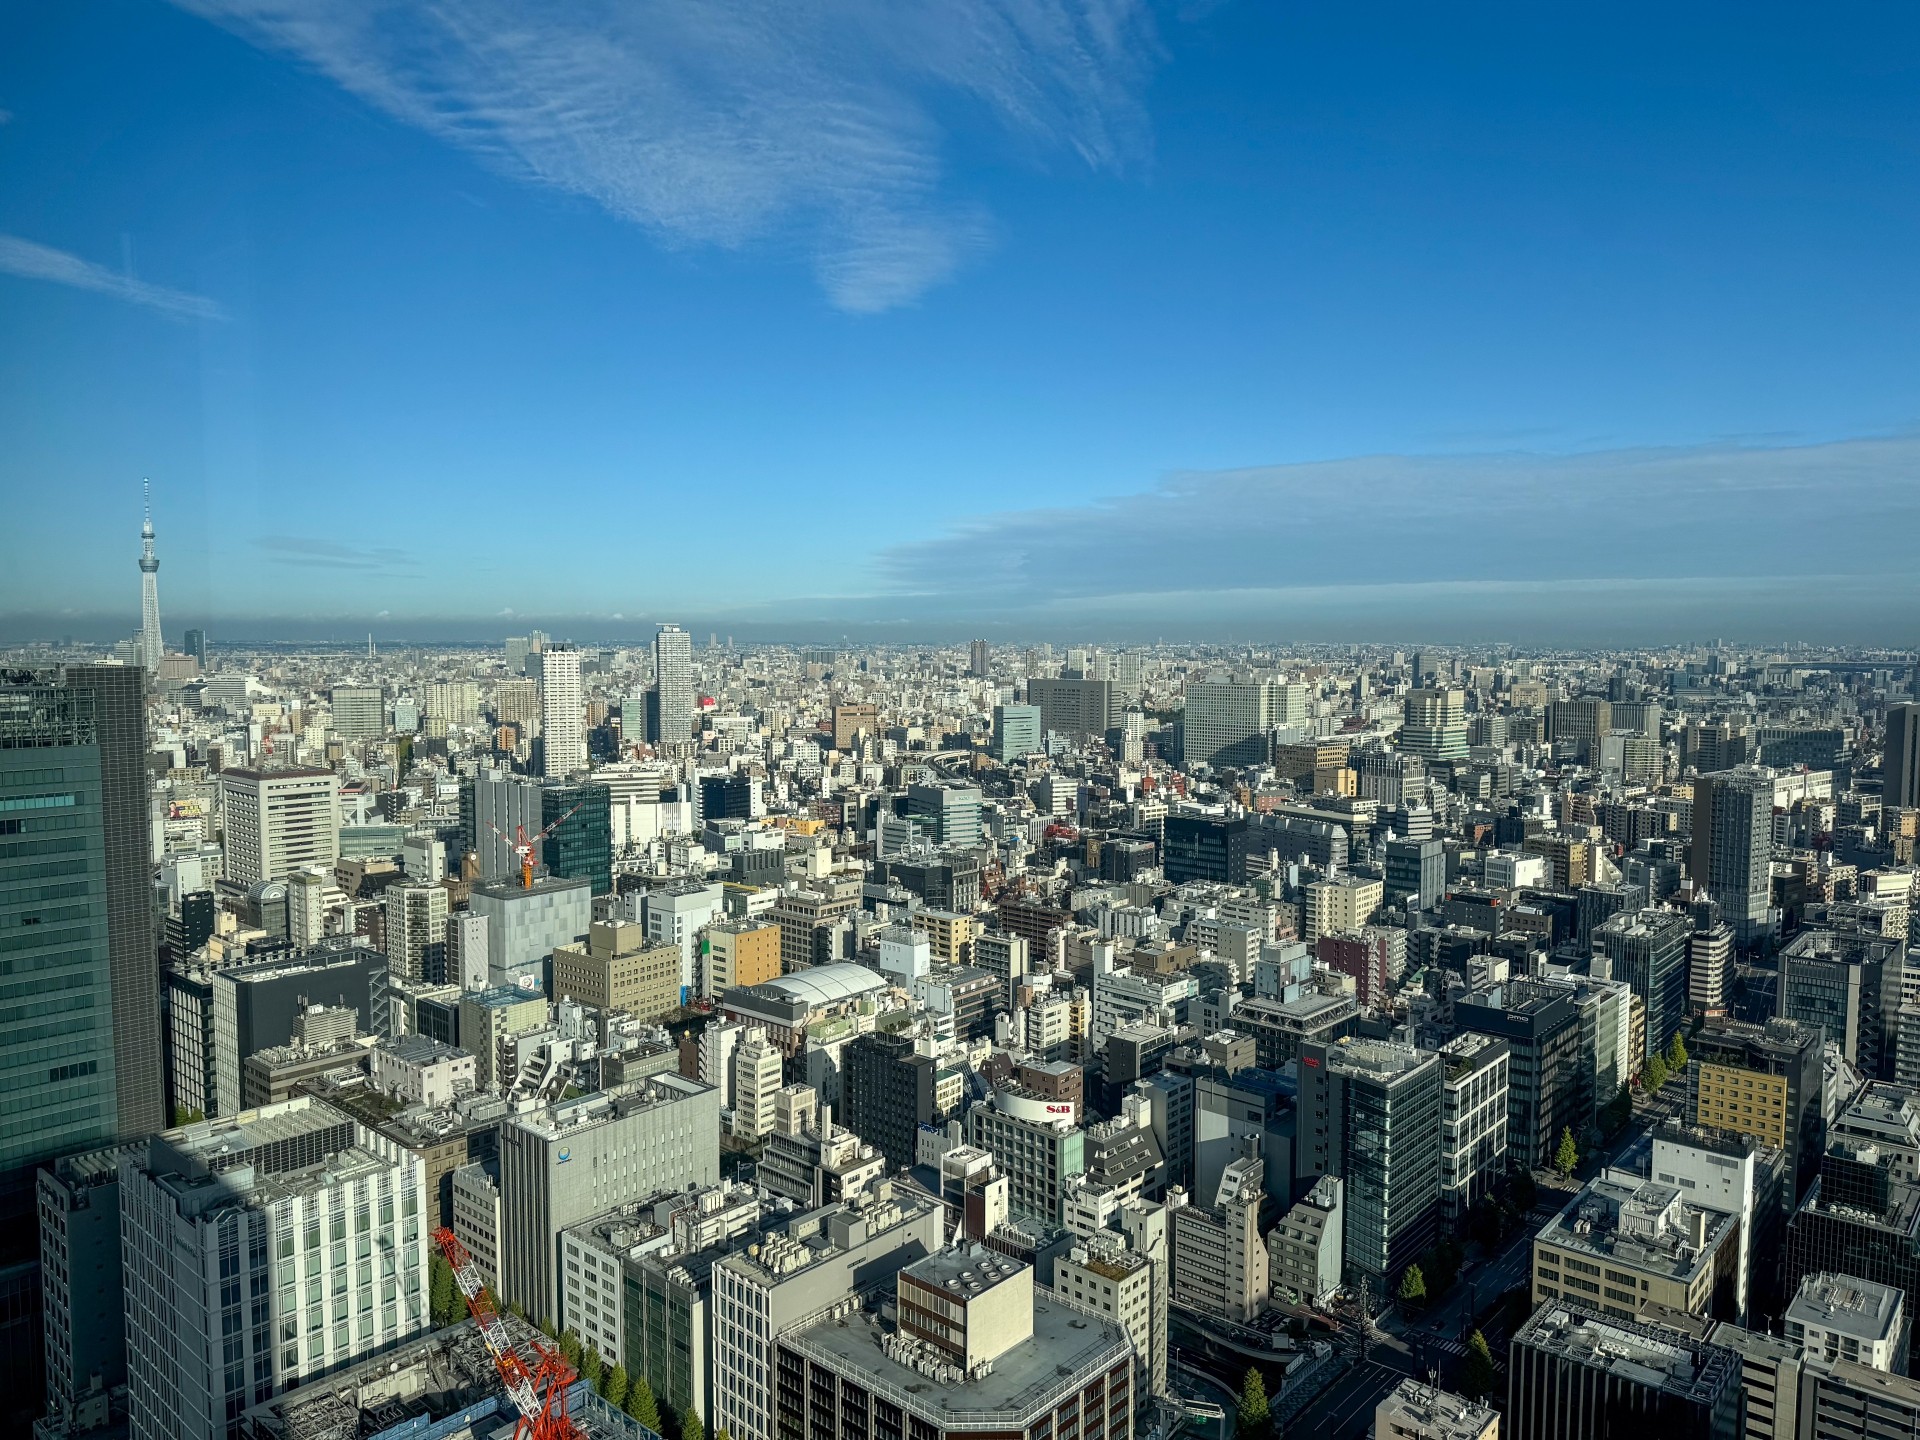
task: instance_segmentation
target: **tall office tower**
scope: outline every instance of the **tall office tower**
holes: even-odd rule
[[[46,1344],[46,1394],[48,1413],[56,1415],[87,1392],[92,1377],[98,1377],[107,1390],[126,1383],[126,1357],[119,1216],[119,1160],[127,1155],[145,1155],[145,1140],[63,1157],[38,1173],[40,1262],[43,1289]]]
[[[1920,1286],[1920,1189],[1899,1175],[1872,1141],[1848,1137],[1830,1141],[1816,1178],[1788,1223],[1784,1248],[1783,1294],[1794,1295],[1809,1274],[1835,1272],[1894,1287],[1912,1296]],[[1910,1334],[1907,1374],[1915,1371],[1920,1349]]]
[[[1120,697],[1111,681],[1070,678],[1048,679],[1035,678],[1027,684],[1027,701],[1040,707],[1043,732],[1053,732],[1077,742],[1100,738],[1119,723],[1121,712]]]
[[[478,880],[491,883],[518,876],[519,862],[512,848],[522,828],[530,840],[542,830],[542,788],[530,779],[483,763],[470,778],[463,780],[460,794],[461,840],[467,852],[477,856]],[[535,862],[541,858],[536,844]]]
[[[1882,798],[1883,808],[1920,809],[1920,704],[1902,704],[1890,707],[1887,718],[1883,767]]]
[[[145,1152],[122,1159],[119,1172],[125,1294],[129,1434],[135,1440],[229,1440],[243,1411],[313,1377],[387,1349],[428,1328],[426,1203],[420,1158],[318,1100],[301,1097],[229,1119],[207,1121],[154,1136]]]
[[[150,837],[150,790],[147,769],[147,708],[141,677],[120,665],[69,666],[64,675],[67,687],[91,694],[98,754],[105,867],[105,898],[114,1029],[116,1107],[119,1135],[130,1138],[150,1132],[164,1123],[164,1089],[155,938],[153,932]]]
[[[0,1290],[11,1310],[0,1315],[0,1379],[35,1390],[36,1345],[24,1331],[38,1317],[34,1167],[59,1155],[109,1143],[118,1131],[107,845],[96,696],[88,690],[0,673],[0,901],[12,1003],[0,1019],[0,1089],[6,1093],[6,1124],[0,1127]],[[138,685],[141,671],[130,667],[123,672]]]
[[[557,878],[589,879],[594,896],[613,892],[612,863],[611,790],[603,784],[544,785],[540,791],[540,830],[547,832],[541,843],[541,855],[549,874]]]
[[[1711,1017],[1726,1015],[1735,980],[1733,932],[1719,917],[1718,907],[1709,902],[1704,914],[1696,914],[1695,929],[1689,940],[1689,998],[1694,1013]]]
[[[542,776],[561,780],[587,767],[583,702],[579,652],[573,645],[550,646],[540,653],[539,681],[543,745]]]
[[[1687,916],[1670,911],[1644,910],[1616,913],[1593,930],[1594,949],[1610,957],[1614,978],[1626,981],[1646,1007],[1646,1046],[1648,1055],[1665,1050],[1687,1019],[1687,955],[1693,927]],[[1630,1069],[1637,1069],[1639,1057],[1635,1057]]]
[[[1730,1131],[1786,1152],[1789,1183],[1797,1195],[1818,1171],[1824,1123],[1823,1032],[1782,1018],[1758,1025],[1721,1018],[1708,1020],[1698,1033],[1688,1037],[1686,1121],[1692,1126]]]
[[[1347,1039],[1331,1045],[1314,1042],[1303,1047],[1300,1075],[1301,1148],[1295,1166],[1298,1175],[1340,1174],[1345,1184],[1345,1261],[1349,1272],[1381,1282],[1398,1273],[1436,1239],[1439,1220],[1444,1069],[1439,1054],[1404,1045]]]
[[[1590,698],[1551,702],[1547,708],[1548,739],[1557,745],[1566,742],[1571,748],[1575,759],[1584,764],[1597,763],[1601,737],[1613,728],[1610,701]]]
[[[528,657],[532,653],[529,638],[524,636],[509,636],[504,641],[505,662],[507,673],[515,678],[526,674]]]
[[[1446,1233],[1456,1236],[1464,1234],[1472,1208],[1491,1195],[1507,1174],[1510,1050],[1504,1040],[1468,1032],[1455,1037],[1440,1048],[1444,1069],[1441,1164],[1441,1220]]]
[[[1699,776],[1694,783],[1689,874],[1717,902],[1739,945],[1751,946],[1771,931],[1772,772],[1760,767],[1744,766]]]
[[[1739,1356],[1721,1346],[1705,1343],[1680,1330],[1603,1316],[1567,1302],[1554,1301],[1539,1307],[1514,1336],[1510,1352],[1509,1390],[1502,1434],[1508,1440],[1609,1440],[1639,1434],[1675,1440],[1729,1440],[1739,1432],[1743,1372]]]
[[[1440,839],[1419,839],[1387,840],[1384,849],[1385,884],[1384,889],[1386,904],[1405,905],[1411,902],[1412,908],[1424,910],[1438,904],[1446,890],[1446,856],[1444,844]]]
[[[846,1047],[842,1064],[842,1084],[846,1126],[885,1156],[891,1168],[904,1168],[915,1163],[919,1130],[935,1121],[938,1108],[936,1089],[939,1063],[933,1055],[919,1053],[914,1039],[908,1035],[874,1033],[857,1037]]]
[[[189,629],[185,631],[183,646],[184,652],[196,660],[204,670],[207,664],[207,643],[204,629]]]
[[[1246,884],[1248,856],[1254,849],[1249,821],[1243,816],[1230,819],[1203,815],[1168,815],[1163,822],[1162,861],[1169,882],[1176,885],[1196,880],[1219,884]]]
[[[736,1440],[773,1440],[799,1434],[800,1410],[776,1400],[777,1340],[834,1305],[899,1271],[903,1266],[943,1248],[946,1208],[939,1200],[902,1185],[891,1198],[870,1198],[795,1217],[791,1228],[767,1235],[759,1245],[733,1248],[713,1265],[711,1313],[712,1410],[706,1422],[710,1434],[724,1430]],[[901,1408],[901,1434],[932,1440],[940,1435],[911,1410]]]
[[[945,784],[913,784],[908,787],[909,817],[925,825],[932,839],[938,843],[970,847],[980,844],[982,831],[980,814],[983,794],[977,787]]]
[[[335,685],[329,691],[329,701],[332,712],[332,728],[342,739],[355,740],[377,738],[386,733],[383,688],[378,684],[364,685]]]
[[[244,888],[266,881],[284,879],[292,870],[315,864],[331,867],[338,856],[338,782],[330,769],[306,768],[267,771],[233,767],[220,773],[220,792],[225,878]]]
[[[1274,724],[1275,692],[1279,688],[1275,682],[1213,678],[1188,687],[1182,727],[1184,763],[1189,766],[1200,765],[1246,767],[1266,764],[1271,756],[1270,730]]]
[[[1582,1012],[1562,990],[1522,982],[1477,993],[1455,1005],[1456,1022],[1462,1030],[1506,1039],[1510,1052],[1508,1149],[1515,1164],[1536,1169],[1550,1166],[1563,1128],[1587,1123],[1580,1104],[1584,1088],[1581,1071]]]
[[[668,624],[661,627],[655,637],[655,691],[658,719],[656,732],[649,738],[661,745],[681,744],[693,739],[695,723],[695,702],[691,658],[690,637],[677,625]]]
[[[147,682],[151,685],[157,676],[164,653],[157,588],[157,573],[159,565],[155,551],[155,534],[152,522],[149,502],[146,506],[141,533],[142,551],[139,563],[142,579],[140,662],[145,669]]]
[[[495,693],[494,714],[499,725],[513,726],[520,740],[525,743],[539,734],[541,717],[539,689],[537,682],[529,679],[512,679],[501,682]]]
[[[452,724],[471,725],[477,720],[479,712],[479,686],[471,679],[431,683],[427,688],[426,713],[431,718],[438,718]]]
[[[994,706],[992,756],[1004,764],[1042,750],[1041,711],[1037,705],[1008,704]]]
[[[719,1182],[719,1090],[669,1073],[639,1082],[565,1101],[550,1108],[518,1115],[502,1125],[499,1143],[502,1212],[501,1299],[521,1304],[530,1316],[553,1320],[559,1329],[573,1321],[561,1313],[558,1268],[560,1231],[620,1204],[661,1193],[713,1186]]]
[[[1270,1257],[1261,1234],[1261,1218],[1266,1199],[1262,1183],[1263,1163],[1258,1155],[1246,1155],[1225,1164],[1211,1204],[1170,1204],[1169,1217],[1173,1303],[1191,1312],[1218,1316],[1241,1324],[1252,1320],[1271,1294]]]
[[[1448,688],[1410,690],[1406,699],[1399,748],[1428,762],[1464,760],[1468,752],[1468,727],[1463,690]]]
[[[449,892],[444,885],[396,884],[385,890],[386,928],[385,938],[390,977],[414,983],[443,983],[445,972],[446,938]]]
[[[973,678],[986,678],[989,672],[989,645],[985,639],[976,639],[971,642],[969,672]]]

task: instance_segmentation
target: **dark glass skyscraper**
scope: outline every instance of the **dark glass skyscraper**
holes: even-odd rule
[[[540,789],[541,828],[553,827],[541,844],[541,855],[549,874],[562,878],[591,880],[594,896],[612,892],[611,790],[606,786],[593,784],[547,785]]]
[[[51,677],[8,671],[0,681],[0,995],[0,1228],[0,1250],[32,1252],[35,1166],[53,1157],[108,1143],[119,1133],[106,830],[97,695],[90,689],[53,683]],[[143,672],[127,667],[136,686]]]
[[[146,678],[123,665],[86,665],[67,668],[66,685],[92,694],[98,738],[106,868],[106,896],[111,975],[118,1131],[120,1138],[136,1138],[156,1131],[166,1124],[157,955],[151,896],[150,784],[147,769]]]

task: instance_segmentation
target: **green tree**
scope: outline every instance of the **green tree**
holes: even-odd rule
[[[660,1432],[662,1422],[655,1397],[645,1376],[640,1376],[633,1379],[628,1392],[625,1409],[627,1414],[645,1428],[656,1433]]]
[[[598,1391],[602,1389],[603,1378],[606,1373],[604,1363],[597,1350],[591,1347],[585,1347],[582,1353],[579,1366],[579,1372],[586,1381]]]
[[[1681,1032],[1675,1031],[1666,1058],[1668,1067],[1671,1072],[1677,1073],[1685,1069],[1689,1059],[1689,1055]]]
[[[1427,1298],[1427,1287],[1423,1269],[1416,1263],[1408,1266],[1401,1276],[1397,1292],[1398,1299],[1407,1306],[1423,1304]]]
[[[1656,1053],[1644,1068],[1642,1075],[1642,1087],[1649,1095],[1656,1094],[1664,1085],[1669,1077],[1667,1065],[1662,1057]]]
[[[680,1440],[705,1440],[705,1433],[703,1421],[694,1406],[690,1403],[684,1410],[681,1417],[681,1433]]]
[[[1555,1168],[1564,1177],[1571,1176],[1579,1161],[1579,1152],[1570,1127],[1564,1126],[1555,1159]]]
[[[559,1335],[559,1346],[562,1356],[576,1371],[580,1370],[583,1349],[582,1344],[575,1332],[570,1328]]]
[[[1476,1328],[1468,1339],[1466,1355],[1462,1366],[1460,1383],[1463,1393],[1473,1399],[1480,1399],[1491,1393],[1496,1382],[1497,1372],[1488,1344],[1482,1332]]]
[[[457,1306],[459,1302],[457,1284],[451,1267],[438,1252],[432,1254],[430,1261],[430,1312],[433,1325],[437,1328],[443,1328],[453,1323]]]
[[[1236,1434],[1239,1440],[1266,1440],[1270,1433],[1272,1417],[1263,1378],[1257,1367],[1249,1367],[1237,1405]]]
[[[542,1316],[538,1327],[543,1335],[550,1341],[556,1340],[558,1338],[554,1323],[550,1317]]]
[[[617,1409],[623,1408],[631,1387],[628,1373],[622,1364],[616,1363],[607,1370],[601,1383],[600,1394],[612,1406]]]

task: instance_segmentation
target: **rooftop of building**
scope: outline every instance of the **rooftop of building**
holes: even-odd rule
[[[485,1009],[501,1009],[512,1005],[533,1001],[545,1002],[545,997],[540,991],[526,990],[510,985],[502,985],[475,992],[462,993],[461,1002]]]
[[[1690,1284],[1739,1224],[1739,1217],[1703,1209],[1687,1202],[1680,1187],[1609,1170],[1589,1183],[1563,1210],[1539,1229],[1536,1240],[1560,1249],[1579,1252]]]
[[[1073,1249],[1067,1258],[1094,1274],[1118,1283],[1151,1266],[1149,1256],[1128,1248],[1116,1238],[1102,1234]]]
[[[422,1066],[471,1057],[468,1051],[435,1038],[415,1033],[380,1042],[377,1048],[384,1054],[403,1064]]]
[[[1785,1312],[1785,1323],[1853,1336],[1864,1341],[1892,1341],[1900,1327],[1905,1297],[1901,1289],[1864,1279],[1828,1272],[1807,1274]]]
[[[354,1120],[339,1109],[306,1096],[170,1130],[152,1138],[142,1170],[196,1214],[227,1204],[260,1206],[377,1174],[393,1164],[359,1143]],[[312,1147],[330,1132],[335,1148],[322,1152]],[[300,1156],[298,1163],[286,1163],[289,1156]]]
[[[848,1002],[887,988],[887,982],[878,972],[853,963],[834,963],[805,969],[729,993],[774,998],[816,1007]]]
[[[1027,1267],[1021,1262],[976,1243],[938,1251],[903,1267],[902,1273],[930,1287],[948,1290],[959,1296],[982,1293],[1016,1276]]]
[[[835,1253],[850,1249],[924,1216],[942,1203],[914,1187],[882,1182],[860,1199],[792,1216],[783,1233],[769,1235],[759,1242],[730,1254],[720,1263],[776,1284],[809,1269]]]
[[[1443,1058],[1448,1080],[1457,1080],[1495,1063],[1510,1052],[1510,1048],[1504,1039],[1475,1032],[1465,1032],[1455,1036],[1440,1046],[1439,1051]]]
[[[1871,1137],[1878,1142],[1901,1146],[1920,1146],[1920,1090],[1891,1082],[1872,1082],[1865,1087],[1842,1112],[1836,1122],[1836,1129],[1852,1134]]]
[[[1428,1440],[1478,1440],[1496,1421],[1495,1412],[1489,1407],[1408,1378],[1378,1404],[1376,1415],[1384,1412],[1393,1415],[1397,1425]]]
[[[400,1427],[426,1428],[472,1410],[476,1434],[511,1407],[493,1361],[475,1324],[469,1319],[337,1373],[309,1381],[246,1412],[243,1432],[260,1440],[359,1440],[371,1434],[402,1433]],[[525,1322],[503,1314],[509,1333],[524,1348],[535,1334]]]
[[[1410,1074],[1433,1061],[1436,1053],[1391,1041],[1358,1039],[1347,1036],[1326,1047],[1326,1055],[1330,1068],[1345,1073],[1364,1074],[1372,1078],[1394,1079]]]
[[[603,1091],[597,1091],[513,1117],[513,1124],[550,1140],[586,1128],[615,1122],[642,1110],[665,1106],[716,1092],[715,1087],[672,1073],[661,1073]]]
[[[1551,1302],[1539,1308],[1514,1337],[1515,1346],[1525,1344],[1560,1355],[1635,1383],[1695,1402],[1711,1401],[1725,1385],[1739,1383],[1739,1364],[1732,1352],[1692,1342],[1679,1333],[1636,1322],[1606,1318],[1565,1303]]]
[[[384,967],[387,958],[359,937],[338,936],[324,938],[304,950],[279,952],[264,958],[243,960],[239,963],[219,966],[215,973],[236,983],[262,983],[289,976],[306,975],[319,968],[377,960]]]
[[[517,878],[475,882],[470,891],[471,897],[493,899],[506,903],[520,897],[543,897],[562,892],[591,887],[591,877],[569,878],[543,874],[534,876],[532,886],[523,886]]]
[[[996,1357],[989,1369],[970,1378],[940,1372],[935,1364],[906,1364],[911,1349],[898,1341],[899,1332],[867,1310],[826,1317],[784,1338],[780,1343],[941,1426],[998,1424],[1020,1429],[1132,1353],[1131,1343],[1119,1325],[1049,1299],[1035,1299],[1032,1335]]]

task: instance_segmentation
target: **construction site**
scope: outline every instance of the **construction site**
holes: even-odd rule
[[[428,1335],[377,1358],[282,1395],[243,1414],[240,1424],[240,1440],[513,1440],[517,1435],[552,1440],[659,1440],[653,1434],[602,1401],[585,1381],[576,1379],[566,1389],[564,1415],[528,1418],[510,1394],[481,1326],[471,1319]],[[542,1337],[530,1326],[509,1314],[497,1318],[517,1353],[532,1358]]]

